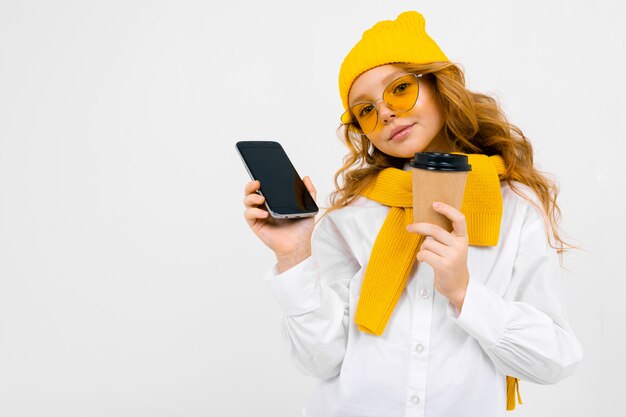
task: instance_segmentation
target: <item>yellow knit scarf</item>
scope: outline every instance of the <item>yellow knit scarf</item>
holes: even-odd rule
[[[407,231],[405,226],[413,222],[412,176],[410,172],[392,168],[388,168],[381,171],[376,178],[361,194],[366,197],[391,208],[374,244],[363,282],[356,314],[356,323],[361,331],[379,336],[382,334],[405,286],[424,237]],[[505,172],[504,162],[500,156],[489,156],[478,154],[468,154],[468,160],[473,169],[468,174],[461,209],[466,219],[469,244],[480,246],[494,246],[498,243],[502,210],[502,202],[499,175]],[[507,376],[507,410],[515,409],[515,393],[519,394],[518,379]]]

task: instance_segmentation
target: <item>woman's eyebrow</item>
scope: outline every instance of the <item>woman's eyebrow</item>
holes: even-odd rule
[[[382,84],[386,87],[390,82],[396,78],[405,71],[400,70],[389,74],[382,79]],[[352,103],[348,106],[351,107],[355,104],[365,100],[369,96],[366,94],[359,94],[353,101],[352,99]]]

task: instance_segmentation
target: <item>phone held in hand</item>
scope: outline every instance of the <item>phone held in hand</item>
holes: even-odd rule
[[[282,219],[290,219],[314,216],[318,213],[319,209],[283,148],[277,141],[240,141],[235,145],[251,178],[261,182],[259,193],[265,197],[265,206],[272,217]]]

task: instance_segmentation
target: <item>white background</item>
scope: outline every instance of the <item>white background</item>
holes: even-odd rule
[[[450,58],[465,67],[469,88],[496,96],[512,122],[520,126],[535,145],[537,166],[560,181],[564,231],[581,249],[566,256],[566,290],[570,322],[585,348],[585,358],[576,374],[552,387],[521,383],[524,404],[512,416],[614,416],[623,413],[625,359],[624,322],[624,217],[619,196],[626,188],[623,171],[626,146],[623,122],[626,115],[624,6],[619,0],[575,1],[263,1],[136,1],[0,1],[0,417],[45,416],[297,416],[315,382],[294,369],[280,336],[280,312],[259,277],[274,264],[273,254],[251,233],[243,219],[242,192],[248,177],[235,150],[236,140],[280,140],[301,174],[312,176],[323,204],[345,151],[334,134],[342,108],[336,87],[340,61],[365,30],[379,20],[395,18],[402,10],[417,9],[426,16],[428,31]]]

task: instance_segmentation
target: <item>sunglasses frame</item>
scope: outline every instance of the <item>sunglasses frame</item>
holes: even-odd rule
[[[400,79],[407,76],[412,75],[417,79],[418,91],[415,101],[411,107],[401,112],[407,112],[413,108],[419,97],[420,79],[424,74],[406,73],[396,78],[387,85],[383,91],[383,96],[373,102],[369,101],[364,101],[356,103],[347,110],[341,115],[341,125],[345,126],[354,130],[358,133],[368,134],[374,131],[378,125],[378,120],[380,116],[378,110],[377,105],[379,101],[383,101],[389,108],[394,109],[387,102],[383,100],[384,95],[388,88]],[[357,121],[352,111],[355,106],[363,104],[372,104],[376,113],[376,122],[373,128],[367,132],[363,131]],[[349,122],[344,122],[344,116],[349,115],[351,119]]]

